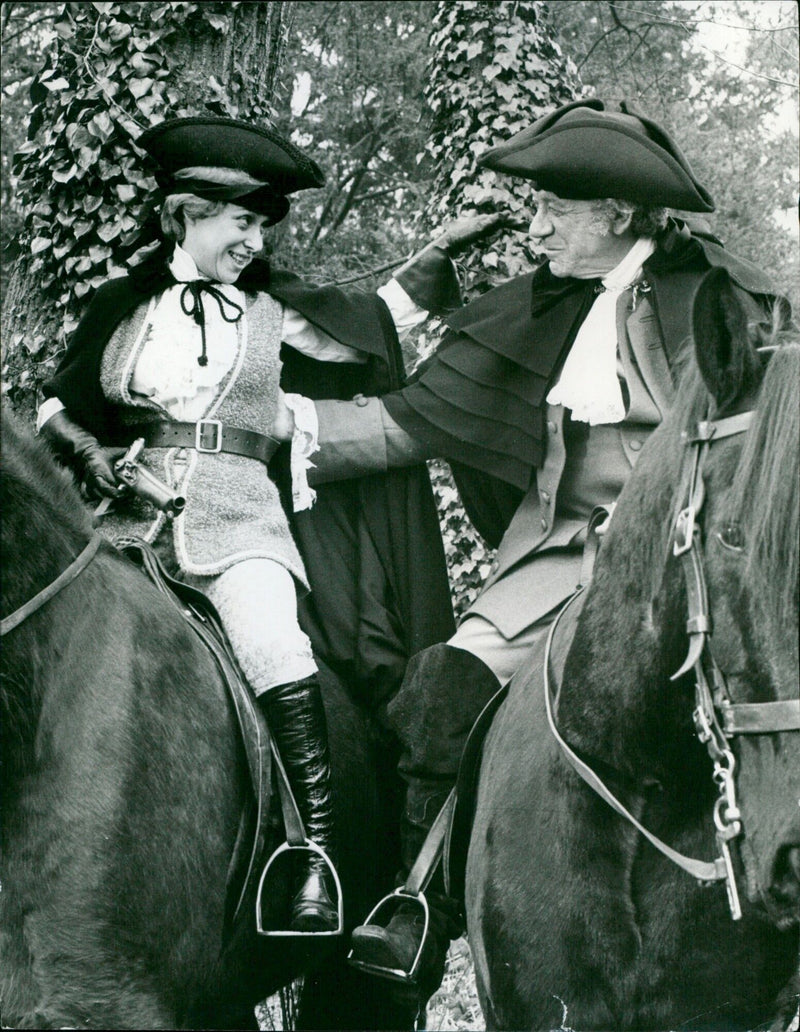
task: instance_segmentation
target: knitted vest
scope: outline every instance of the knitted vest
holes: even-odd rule
[[[261,557],[273,559],[285,566],[303,586],[307,586],[304,569],[276,488],[261,461],[224,453],[199,453],[191,449],[147,449],[141,458],[152,471],[186,499],[186,509],[173,522],[175,552],[184,572],[212,576],[247,558]],[[230,371],[220,383],[203,416],[254,431],[269,433],[276,409],[281,367],[279,358],[283,307],[266,293],[246,294],[246,313],[237,325],[238,337],[237,357]],[[105,349],[101,367],[101,385],[107,400],[122,407],[122,419],[132,425],[166,417],[160,406],[129,391],[132,372],[146,339],[156,299],[143,305],[117,327]],[[103,532],[112,538],[132,533],[152,541],[164,529],[167,518],[145,502],[132,498],[103,520]]]

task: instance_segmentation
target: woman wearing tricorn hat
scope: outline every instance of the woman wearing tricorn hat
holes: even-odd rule
[[[400,771],[407,784],[402,830],[403,860],[416,892],[432,875],[437,831],[427,835],[454,782],[465,738],[476,717],[501,684],[510,680],[531,646],[545,634],[558,608],[578,584],[589,519],[595,507],[613,505],[645,441],[670,406],[682,349],[690,334],[689,318],[694,290],[710,266],[725,265],[758,317],[758,304],[771,290],[768,279],[755,267],[726,253],[718,241],[693,231],[666,209],[710,213],[714,204],[676,144],[651,120],[592,99],[563,106],[480,157],[480,166],[533,180],[536,211],[529,229],[532,247],[544,260],[536,271],[492,290],[448,317],[449,333],[409,386],[357,407],[344,402],[317,403],[321,451],[314,457],[319,477],[343,476],[439,455],[450,460],[467,510],[477,527],[498,550],[482,591],[447,644],[435,644],[412,658],[401,687],[387,704],[387,721],[401,739]],[[428,936],[424,910],[413,901],[376,910],[373,919],[353,932],[353,964],[412,986],[422,1004],[441,981],[448,938],[462,932],[458,901],[447,898],[437,873],[428,890]],[[278,427],[291,431],[291,415],[282,412]]]
[[[316,289],[260,260],[263,230],[286,216],[291,192],[323,185],[319,166],[276,132],[227,118],[199,117],[166,121],[145,132],[137,142],[158,164],[157,178],[164,196],[161,212],[162,239],[155,252],[123,278],[110,281],[97,291],[54,377],[46,384],[38,421],[40,431],[62,455],[78,467],[91,493],[115,500],[102,525],[108,535],[136,534],[152,543],[170,571],[204,590],[215,604],[245,676],[263,707],[288,771],[309,839],[328,854],[332,846],[331,801],[325,720],[311,644],[298,622],[298,596],[307,592],[308,576],[283,509],[279,489],[266,470],[278,444],[270,435],[283,372],[281,345],[288,345],[289,363],[309,383],[308,367],[343,371],[323,374],[351,395],[360,387],[374,391],[388,378],[397,339],[384,302],[374,296],[348,297],[334,289]],[[144,436],[143,462],[187,502],[172,524],[146,501],[121,495],[112,464],[127,443]],[[297,932],[330,931],[338,922],[330,869],[322,857],[312,855],[293,903],[290,925]],[[300,407],[290,490],[296,511],[307,512],[314,495],[306,483],[304,446],[313,436]],[[443,558],[426,545],[421,582],[437,600],[447,597]],[[431,288],[426,304],[433,308],[438,280],[424,275],[431,254],[406,270],[409,291]],[[430,631],[411,634],[411,642],[439,640],[450,633],[450,617],[432,616]],[[344,629],[358,638],[358,613],[346,609],[355,587],[339,586],[339,607],[351,621]],[[420,308],[394,283],[394,318],[401,319],[404,304],[416,320]],[[309,534],[309,540],[337,532],[334,518]],[[452,292],[449,262],[445,268],[444,297]]]

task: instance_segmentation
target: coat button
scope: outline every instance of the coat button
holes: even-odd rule
[[[551,420],[547,420],[547,426],[548,432],[554,436],[557,432],[557,424]]]
[[[492,573],[496,573],[499,568],[499,563],[496,559],[491,562],[490,571]]]
[[[359,407],[366,407],[369,403],[369,399],[362,394],[356,394],[353,399]]]
[[[642,447],[642,441],[638,440],[639,439],[634,439],[629,442],[629,446],[632,451],[639,451]]]
[[[545,504],[549,504],[551,499],[550,494],[546,491],[541,491],[540,494],[541,499]]]
[[[541,522],[541,527],[543,531],[547,531],[548,527],[548,523],[547,519],[543,518],[542,518],[540,522]]]

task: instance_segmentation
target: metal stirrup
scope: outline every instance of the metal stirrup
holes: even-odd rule
[[[445,839],[455,807],[457,790],[453,787],[434,821],[404,884],[382,899],[369,914],[363,924],[386,928],[402,904],[419,907],[423,917],[423,931],[413,963],[408,971],[398,968],[389,968],[359,960],[351,948],[347,958],[352,967],[393,980],[415,985],[421,959],[430,931],[430,908],[424,891],[430,881],[441,858]]]
[[[317,844],[307,838],[301,816],[297,807],[282,760],[273,740],[270,741],[287,840],[274,851],[268,860],[261,875],[256,896],[256,925],[258,934],[267,937],[328,937],[341,935],[343,931],[343,896],[339,876],[328,854]],[[276,861],[280,862],[280,858],[289,859],[291,854],[305,854],[310,857],[319,857],[324,861],[333,879],[336,891],[337,927],[331,930],[305,932],[291,929],[272,929],[264,925],[262,897],[268,874],[274,871]]]

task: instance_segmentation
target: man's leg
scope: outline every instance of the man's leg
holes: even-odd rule
[[[464,744],[471,728],[486,703],[514,673],[528,649],[527,633],[508,642],[490,622],[479,616],[468,616],[448,643],[435,645],[411,658],[402,685],[386,707],[386,723],[397,735],[401,744],[399,771],[407,786],[401,829],[403,879],[407,878],[434,821],[454,785]],[[400,906],[385,928],[374,924],[360,926],[353,933],[353,962],[376,968],[409,971],[420,948],[423,932],[423,915],[419,905]],[[421,953],[416,982],[423,1005],[441,983],[449,941],[464,933],[461,903],[446,896],[440,865],[426,890],[430,916],[430,933]]]

